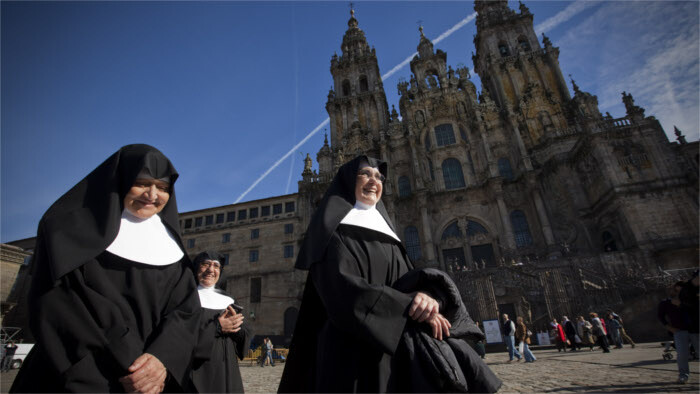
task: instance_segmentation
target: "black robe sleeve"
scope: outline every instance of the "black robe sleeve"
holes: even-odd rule
[[[399,342],[408,317],[407,311],[413,297],[385,285],[370,284],[365,277],[370,268],[371,263],[364,258],[365,254],[352,253],[336,231],[331,238],[328,245],[325,260],[311,266],[310,276],[333,326],[342,331],[368,341],[386,353],[393,354]],[[361,249],[363,245],[354,245]]]

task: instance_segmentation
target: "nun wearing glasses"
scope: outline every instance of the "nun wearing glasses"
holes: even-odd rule
[[[309,271],[302,302],[289,353],[278,392],[408,392],[455,391],[459,390],[443,383],[413,381],[410,376],[413,371],[421,369],[415,355],[414,333],[426,336],[419,340],[443,342],[449,339],[454,324],[443,313],[444,300],[435,292],[421,291],[418,278],[423,278],[421,269],[415,271],[381,201],[384,183],[387,175],[387,164],[366,156],[359,156],[340,167],[311,220],[296,263],[296,268]],[[494,377],[498,386],[472,385],[471,391],[495,391],[501,383]],[[479,365],[468,372],[478,380],[484,375]],[[481,334],[466,314],[470,331]],[[447,362],[445,372],[452,371]],[[458,324],[468,323],[461,317]],[[474,357],[484,364],[475,352]]]
[[[243,359],[248,348],[251,336],[251,332],[248,325],[244,323],[244,316],[241,309],[234,303],[234,299],[215,286],[221,277],[225,260],[224,256],[214,251],[205,251],[197,255],[194,260],[195,274],[198,285],[198,293],[202,309],[200,325],[199,341],[195,349],[191,379],[192,387],[187,391],[205,393],[243,393],[244,389],[237,359]]]
[[[200,306],[193,274],[179,234],[178,215],[174,186],[178,174],[166,156],[151,146],[138,144],[123,146],[55,202],[44,215],[39,224],[34,258],[31,264],[32,282],[29,297],[30,326],[36,342],[14,382],[10,392],[141,392],[182,391],[186,382],[191,358],[199,327]]]

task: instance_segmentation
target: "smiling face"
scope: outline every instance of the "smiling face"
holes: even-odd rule
[[[130,213],[139,218],[146,219],[162,211],[169,199],[170,183],[161,180],[153,179],[139,178],[134,183],[127,193],[124,199],[124,206]]]
[[[212,287],[218,282],[220,276],[221,270],[221,266],[219,262],[214,260],[204,260],[199,264],[197,272],[197,280],[199,284],[207,288]]]
[[[384,176],[382,175],[378,169],[368,166],[364,166],[359,169],[356,178],[355,196],[356,200],[368,205],[374,205],[378,203],[381,198],[383,187]]]

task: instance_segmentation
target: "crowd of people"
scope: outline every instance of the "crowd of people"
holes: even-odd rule
[[[609,309],[605,313],[602,318],[595,312],[589,312],[589,321],[582,315],[578,316],[575,322],[571,320],[566,316],[563,316],[560,324],[556,319],[552,319],[549,325],[550,340],[554,343],[559,351],[578,351],[585,347],[592,351],[596,345],[605,353],[609,353],[611,345],[618,349],[623,349],[623,341],[625,341],[633,348],[636,346],[634,342],[624,329],[623,320],[620,315]]]
[[[39,223],[34,257],[31,266],[32,282],[29,293],[30,328],[36,340],[9,392],[243,392],[243,384],[236,359],[242,359],[252,334],[235,299],[216,287],[226,262],[217,252],[202,252],[190,261],[180,235],[174,185],[179,176],[169,159],[154,147],[140,144],[123,146],[50,206]],[[484,340],[484,335],[471,319],[454,282],[442,270],[414,269],[381,201],[388,164],[361,155],[341,166],[311,219],[295,267],[309,271],[296,328],[279,388],[280,392],[423,392],[452,391],[497,392],[502,383],[466,342]],[[272,342],[264,340],[262,364],[272,361]],[[417,365],[442,366],[431,371]]]

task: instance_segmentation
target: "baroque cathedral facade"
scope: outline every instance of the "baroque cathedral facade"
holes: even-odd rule
[[[306,272],[294,270],[295,258],[311,216],[339,166],[361,153],[375,157],[390,164],[382,198],[415,266],[445,270],[456,280],[471,315],[478,321],[496,319],[503,313],[523,317],[534,327],[542,330],[551,319],[597,312],[610,308],[622,313],[630,326],[626,331],[643,338],[655,331],[653,310],[666,284],[698,266],[698,142],[688,143],[677,129],[678,142],[670,142],[658,121],[635,103],[631,94],[621,92],[627,114],[618,118],[600,113],[596,96],[580,90],[573,80],[571,93],[558,62],[559,49],[544,34],[540,43],[533,28],[533,15],[522,2],[516,12],[503,0],[475,0],[477,33],[474,39],[473,69],[483,81],[478,93],[467,67],[452,69],[445,54],[420,32],[417,54],[410,63],[410,80],[398,82],[399,104],[389,109],[375,51],[371,48],[353,12],[341,44],[342,53],[331,57],[330,67],[333,83],[325,106],[330,119],[330,137],[316,155],[318,171],[307,154],[298,193],[183,213],[180,226],[190,256],[211,248],[225,254],[228,260],[222,275],[224,285],[244,309],[257,334],[290,338],[301,301]]]

